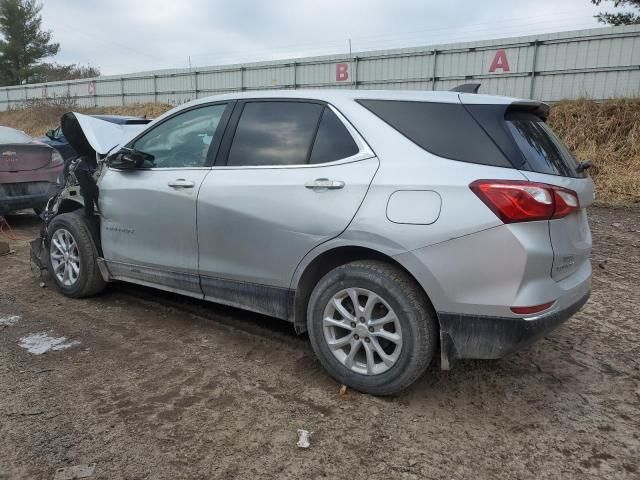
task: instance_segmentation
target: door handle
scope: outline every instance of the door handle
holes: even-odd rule
[[[195,186],[195,182],[186,180],[184,179],[175,179],[177,180],[170,181],[168,182],[168,186],[174,188],[192,188]]]
[[[327,189],[332,190],[337,189],[341,189],[345,186],[345,182],[337,180],[330,180],[326,178],[320,178],[310,182],[306,183],[305,188],[316,190],[323,190]]]

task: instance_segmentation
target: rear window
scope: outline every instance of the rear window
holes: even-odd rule
[[[525,161],[524,169],[539,173],[571,177],[586,176],[585,172],[580,174],[576,169],[577,163],[566,147],[543,120],[534,114],[527,112],[511,111],[505,115],[506,125],[523,156]]]
[[[21,143],[27,143],[31,142],[32,138],[20,131],[13,129],[5,127],[0,127],[0,144]]]
[[[461,104],[386,100],[358,100],[358,102],[417,145],[434,155],[460,161],[495,166],[512,168],[511,163],[474,119]]]

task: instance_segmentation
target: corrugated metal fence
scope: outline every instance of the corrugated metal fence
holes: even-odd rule
[[[640,26],[630,26],[602,28],[525,37],[360,53],[353,55],[337,55],[290,60],[150,72],[81,80],[0,88],[0,111],[19,107],[29,100],[67,96],[76,97],[80,106],[108,106],[144,102],[180,103],[218,93],[259,89],[292,88],[340,88],[446,90],[462,83],[477,82],[482,84],[480,92],[555,101],[583,97],[599,100],[608,98],[640,96]]]

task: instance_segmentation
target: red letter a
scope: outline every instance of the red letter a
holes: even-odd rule
[[[505,50],[498,50],[496,53],[494,58],[489,69],[489,72],[492,73],[496,71],[496,69],[501,69],[505,72],[509,72],[510,70],[509,64],[507,58]]]

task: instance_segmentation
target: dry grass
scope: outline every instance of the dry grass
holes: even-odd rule
[[[640,98],[615,100],[599,103],[587,100],[567,101],[556,104],[552,108],[549,123],[563,140],[579,161],[590,160],[595,164],[589,171],[597,186],[598,200],[606,203],[621,204],[640,203]]]
[[[130,115],[150,118],[154,118],[174,107],[171,105],[146,103],[148,104],[133,104],[125,106],[83,108],[71,105],[55,105],[39,104],[29,108],[0,112],[0,125],[16,128],[24,131],[30,135],[38,137],[44,135],[45,132],[58,127],[63,113],[71,111],[88,114]]]
[[[620,99],[599,103],[587,100],[567,101],[554,104],[549,121],[551,125],[579,160],[591,160],[594,166],[589,172],[596,183],[599,201],[614,204],[640,203],[640,99]],[[146,116],[152,118],[160,115],[173,106],[165,104],[135,104],[119,107],[81,108],[66,104],[58,105],[48,105],[38,104],[30,108],[0,113],[0,124],[20,129],[34,136],[43,135],[47,130],[57,127],[61,114],[70,110],[91,114],[112,114]]]

